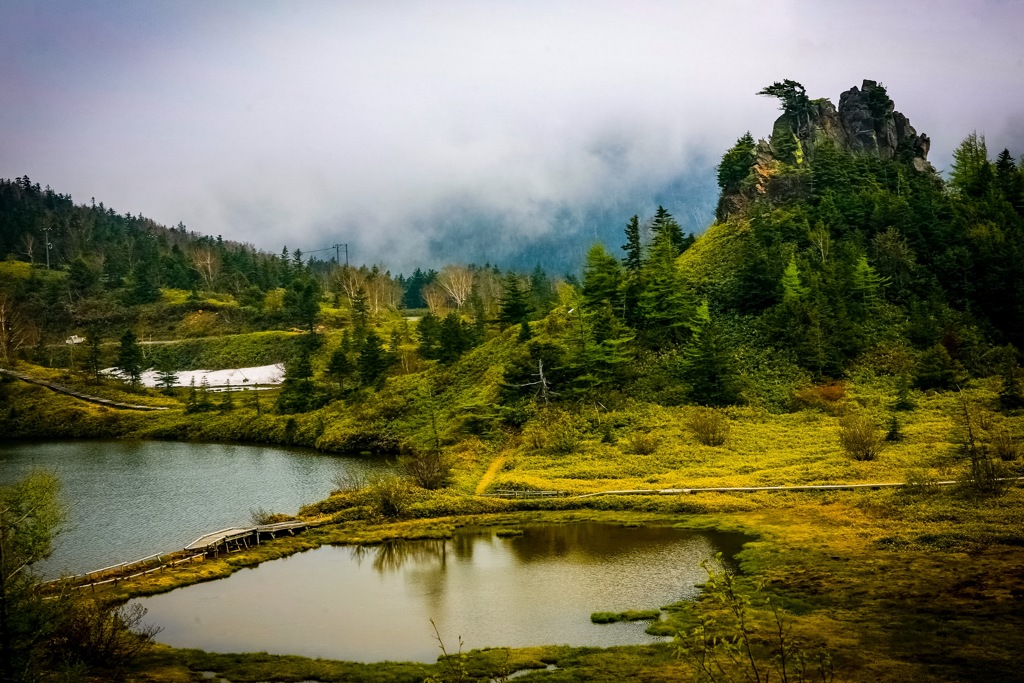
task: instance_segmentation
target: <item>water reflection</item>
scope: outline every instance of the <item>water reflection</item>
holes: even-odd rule
[[[561,644],[603,646],[652,642],[653,638],[644,634],[645,623],[593,625],[588,618],[594,611],[656,608],[697,594],[696,585],[706,577],[699,563],[720,551],[731,557],[746,539],[736,534],[697,533],[662,527],[629,528],[593,523],[525,527],[523,536],[497,539],[492,530],[460,530],[451,540],[393,541],[365,547],[325,547],[234,574],[227,579],[193,586],[143,600],[153,622],[165,628],[158,639],[177,647],[196,647],[219,652],[261,651],[362,661],[401,660],[434,661],[438,650],[429,621],[434,620],[445,642],[455,643],[461,635],[469,647]]]
[[[357,546],[350,547],[351,556],[360,567],[367,557],[372,557],[372,568],[379,573],[388,573],[399,572],[410,561],[421,567],[429,566],[432,562],[436,562],[442,572],[446,563],[447,543],[443,540],[430,540],[408,541],[401,539],[391,539],[375,545]]]
[[[249,523],[249,509],[262,508],[276,512],[295,513],[301,505],[325,498],[332,487],[332,479],[343,474],[378,472],[386,466],[383,461],[328,455],[305,449],[242,445],[117,440],[0,444],[0,484],[18,480],[34,468],[54,470],[61,479],[63,496],[69,511],[69,520],[52,557],[39,567],[44,574],[54,577],[62,571],[78,573],[182,547],[205,532]]]

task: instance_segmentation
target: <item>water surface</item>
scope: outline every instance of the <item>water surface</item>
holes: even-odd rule
[[[63,497],[68,509],[68,523],[58,538],[53,556],[38,568],[44,575],[55,576],[62,572],[79,573],[169,550],[180,549],[203,533],[250,522],[250,509],[259,508],[274,512],[295,513],[301,505],[325,498],[333,487],[332,479],[348,473],[366,473],[384,468],[383,461],[324,454],[308,449],[262,446],[152,441],[103,440],[0,444],[0,484],[18,480],[35,467],[55,471],[61,480]]]
[[[648,622],[595,625],[590,622],[591,612],[655,608],[695,596],[706,574],[699,564],[720,551],[731,557],[747,538],[740,535],[687,531],[663,527],[628,528],[595,522],[525,527],[524,536],[498,539],[490,530],[459,531],[452,540],[396,542],[364,547],[324,547],[240,571],[223,580],[199,584],[139,600],[149,611],[146,621],[164,627],[157,640],[171,645],[220,652],[258,651],[369,662],[388,660],[434,661],[439,652],[431,625],[433,620],[451,653],[462,635],[466,648],[560,644],[595,646],[650,643],[658,639],[643,634]]]

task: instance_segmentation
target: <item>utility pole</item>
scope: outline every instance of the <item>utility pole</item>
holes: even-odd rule
[[[345,264],[347,268],[349,264],[349,259],[348,246],[346,242],[341,244],[336,244],[332,246],[336,252],[336,263],[340,264],[340,248],[344,248],[346,255],[346,259]]]

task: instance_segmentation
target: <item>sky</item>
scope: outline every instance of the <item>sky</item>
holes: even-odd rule
[[[347,242],[353,260],[403,270],[461,262],[572,264],[594,239],[617,247],[629,216],[649,217],[660,203],[698,233],[711,222],[715,198],[714,165],[742,133],[766,138],[779,109],[776,100],[754,95],[764,86],[787,77],[803,83],[809,96],[838,100],[840,93],[868,78],[885,84],[898,109],[933,140],[930,160],[945,168],[956,145],[973,129],[985,135],[993,155],[1004,147],[1024,155],[1024,3],[1013,0],[893,0],[625,1],[581,0],[344,2],[4,0],[0,32],[0,178],[27,176],[85,204],[92,198],[119,211],[277,251],[284,245],[307,252]]]

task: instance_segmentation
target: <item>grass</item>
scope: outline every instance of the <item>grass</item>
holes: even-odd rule
[[[625,524],[664,524],[745,532],[754,537],[738,558],[747,583],[761,581],[779,606],[795,640],[832,651],[838,680],[1017,680],[1016,655],[1024,645],[1024,489],[1016,485],[1001,497],[983,498],[956,487],[936,489],[926,482],[962,477],[967,469],[958,453],[960,406],[955,394],[913,392],[914,410],[899,413],[902,439],[887,444],[874,460],[858,460],[844,451],[840,438],[842,415],[857,413],[885,425],[896,394],[893,382],[869,376],[849,383],[838,401],[789,413],[773,413],[751,406],[725,409],[731,430],[724,446],[702,446],[687,426],[692,408],[625,402],[609,410],[581,409],[571,422],[573,448],[550,448],[544,430],[565,428],[565,420],[536,415],[523,431],[540,430],[542,438],[527,438],[512,429],[481,437],[460,432],[459,405],[487,403],[493,372],[486,357],[469,357],[476,376],[453,376],[438,401],[443,444],[457,464],[454,486],[438,492],[413,491],[402,520],[382,521],[350,491],[308,507],[305,514],[331,514],[335,523],[247,551],[119,585],[110,596],[119,599],[226,576],[233,571],[326,543],[374,543],[393,538],[446,538],[461,525],[489,525],[505,533],[528,524],[599,520]],[[427,424],[417,398],[421,380],[411,376],[396,379],[363,407],[338,404],[301,416],[260,415],[243,404],[230,414],[183,415],[179,409],[156,415],[104,410],[21,383],[0,382],[0,388],[17,414],[0,412],[0,430],[33,419],[40,435],[120,435],[236,439],[318,446],[326,450],[388,438],[412,438]],[[215,671],[231,680],[418,680],[438,672],[418,664],[361,665],[265,655],[218,655],[160,648],[137,675],[140,681],[191,681],[198,671]],[[536,675],[547,681],[688,679],[692,674],[669,645],[609,649],[545,647],[511,651],[514,668],[559,667]],[[483,481],[485,489],[526,488],[584,493],[619,489],[888,482],[917,481],[910,489],[827,493],[779,493],[502,500],[472,496]],[[662,635],[687,630],[705,606],[676,605],[654,624]],[[992,439],[1024,441],[1024,420],[1019,413],[993,417]],[[995,411],[998,383],[982,379],[966,390],[974,411]],[[478,651],[466,655],[481,677],[500,674],[503,651]],[[755,626],[764,638],[773,622],[760,603],[754,609]],[[1020,455],[1001,463],[1011,476],[1024,474]],[[658,436],[653,448],[635,448],[650,433]],[[1009,449],[993,441],[993,453]]]
[[[613,623],[627,621],[656,620],[660,618],[661,610],[628,610],[623,612],[598,612],[592,613],[590,618],[592,623],[599,624]]]

